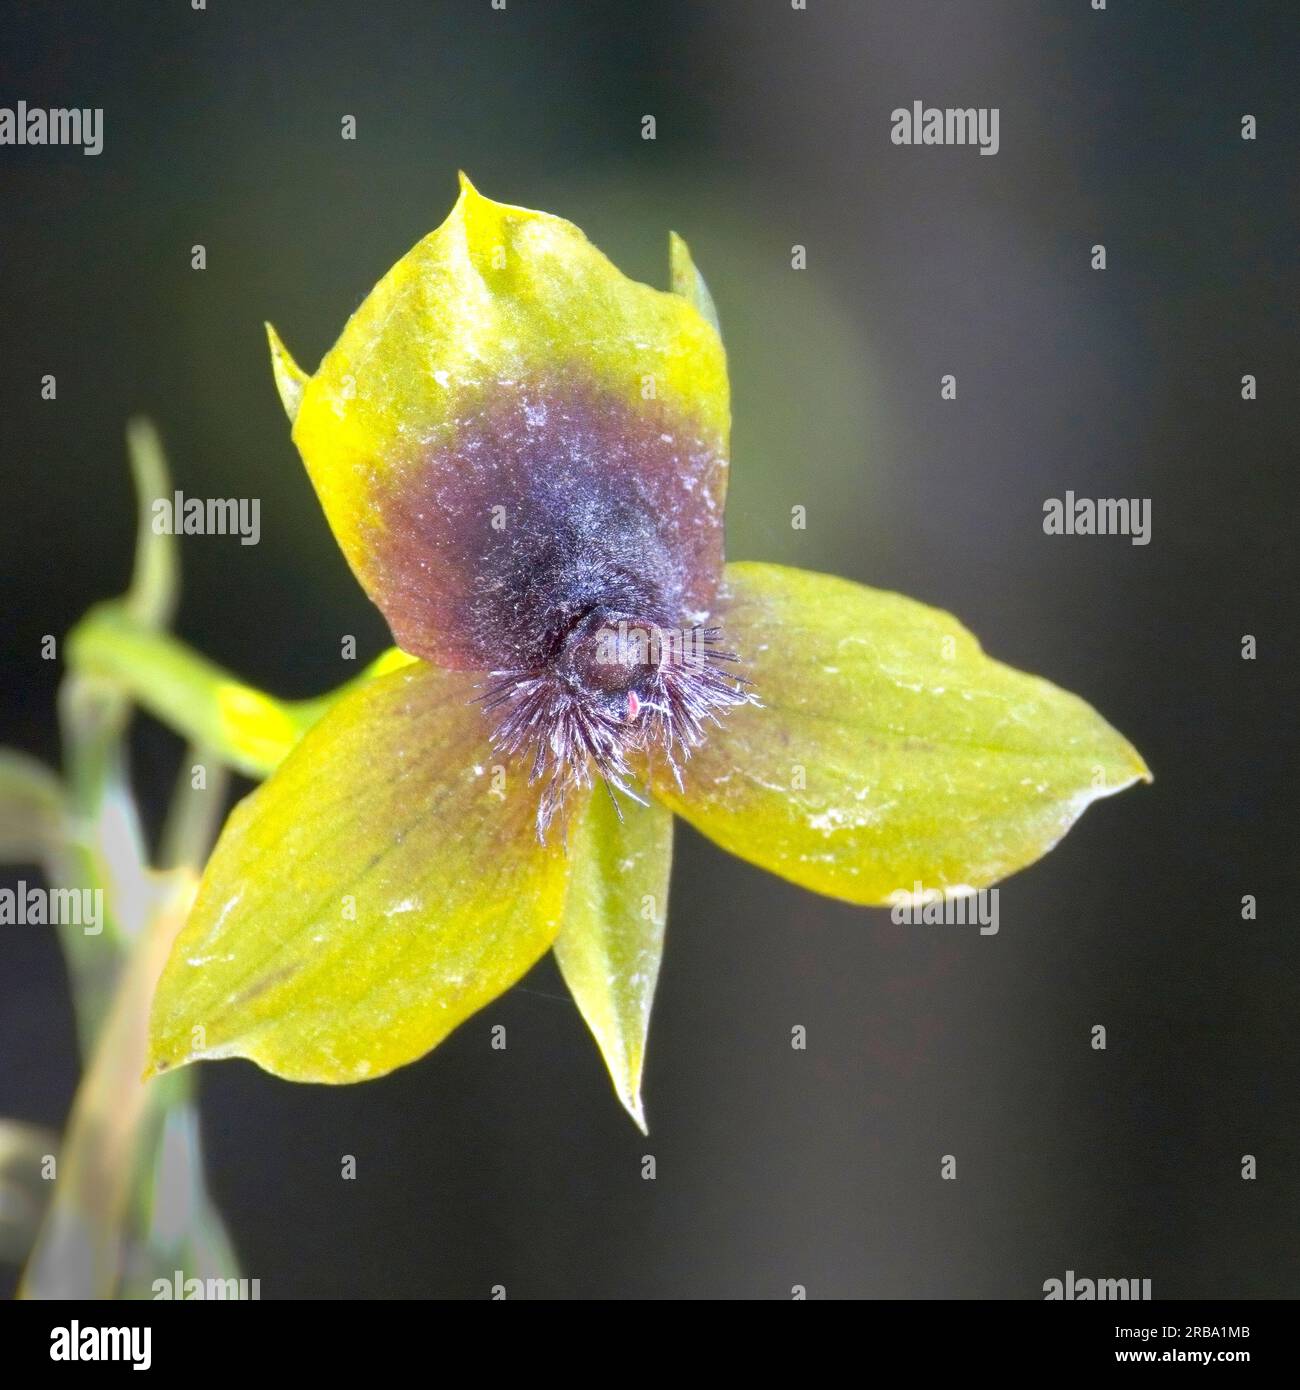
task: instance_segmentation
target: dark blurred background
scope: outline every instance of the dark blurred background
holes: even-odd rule
[[[186,538],[181,635],[257,684],[286,695],[314,694],[342,680],[340,634],[377,653],[388,637],[336,549],[287,434],[260,324],[269,317],[310,370],[378,276],[451,208],[459,166],[489,195],[571,217],[632,276],[665,285],[668,228],[686,235],[716,298],[732,364],[735,419],[730,554],[832,570],[954,610],[996,656],[1080,692],[1143,750],[1157,782],[1095,806],[1054,854],[1002,886],[1000,934],[910,926],[813,896],[739,863],[679,825],[666,957],[649,1049],[647,1142],[618,1108],[595,1048],[549,960],[419,1064],[356,1088],[293,1087],[238,1061],[204,1067],[203,1112],[211,1182],[246,1267],[267,1296],[399,1296],[733,1296],[1038,1297],[1051,1276],[1150,1277],[1157,1297],[1299,1295],[1294,806],[1282,814],[1295,778],[1296,10],[1282,3],[941,3],[937,0],[584,3],[579,0],[261,3],[9,3],[0,19],[0,104],[103,106],[104,152],[0,147],[0,523],[5,672],[0,740],[55,761],[57,664],[40,660],[40,643],[126,584],[135,524],[122,426],[137,411],[157,420],[185,494],[261,498],[262,543]],[[0,941],[0,1114],[61,1125],[79,1073],[64,969],[52,931],[8,927]],[[1001,108],[1001,152],[892,146],[890,110],[914,102]],[[1065,492],[1152,499],[1153,541],[1044,536],[1041,504]],[[137,787],[152,824],[169,795],[180,743],[143,719],[135,737]],[[489,1049],[492,1024],[507,1024],[509,1051]],[[941,1155],[958,1157],[958,1181],[939,1180]],[[1258,921],[1240,920],[1243,893],[1258,895]],[[940,401],[942,374],[957,375],[958,401]],[[1242,634],[1258,636],[1259,660],[1240,659]]]

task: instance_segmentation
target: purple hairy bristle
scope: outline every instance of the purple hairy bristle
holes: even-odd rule
[[[710,625],[722,572],[722,509],[727,467],[723,439],[667,403],[598,390],[579,368],[556,367],[544,376],[462,399],[455,431],[438,445],[414,441],[379,495],[371,551],[379,558],[370,587],[403,649],[438,665],[484,673],[482,703],[493,723],[492,742],[503,753],[528,760],[531,779],[541,784],[537,829],[544,834],[572,789],[590,787],[597,778],[630,795],[647,757],[664,756],[674,774],[723,709],[751,701],[718,628]]]
[[[670,629],[598,606],[582,617],[560,640],[550,660],[533,670],[496,672],[483,697],[484,709],[497,718],[491,737],[494,746],[507,755],[530,757],[530,782],[542,783],[537,815],[538,836],[542,839],[572,789],[590,787],[598,777],[611,789],[640,800],[630,785],[632,755],[661,753],[680,786],[680,765],[704,739],[708,723],[718,723],[718,711],[752,701],[747,680],[730,667],[737,655],[721,649],[720,628]]]

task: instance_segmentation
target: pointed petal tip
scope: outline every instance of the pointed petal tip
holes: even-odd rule
[[[629,1095],[620,1093],[619,1098],[623,1106],[639,1130],[644,1136],[648,1137],[649,1132],[641,1096],[639,1092]]]
[[[462,225],[468,224],[471,239],[489,234],[499,235],[499,223],[506,218],[563,222],[551,214],[515,203],[498,201],[482,193],[462,169],[457,174],[459,190],[457,201],[443,226],[459,221]]]
[[[684,238],[674,231],[669,232],[670,287],[672,292],[690,302],[721,338],[720,324],[715,303],[704,279],[694,261],[689,247]]]
[[[281,401],[291,425],[295,422],[300,408],[303,394],[310,377],[299,368],[273,326],[268,321],[265,326],[270,349],[275,382]]]
[[[1149,784],[1155,781],[1154,775],[1143,757],[1138,751],[1135,746],[1129,743],[1127,749],[1131,765],[1137,780]]]
[[[1118,776],[1112,786],[1108,783],[1104,795],[1122,791],[1138,783],[1149,784],[1154,783],[1154,776],[1144,759],[1135,746],[1120,734],[1116,734],[1119,745],[1116,758]]]
[[[470,205],[501,206],[508,206],[499,204],[482,193],[464,170],[458,170],[457,176],[458,184],[458,193],[457,206]]]
[[[865,906],[886,906],[899,883],[964,882],[978,888],[999,882],[1050,853],[1090,805],[1153,777],[1144,759],[1130,742],[1079,696],[988,657],[952,616],[905,598],[809,571],[741,562],[726,567],[726,597],[719,615],[768,709],[739,708],[692,758],[684,792],[656,768],[655,797],[731,853],[816,892]],[[790,788],[788,746],[796,741],[811,788],[816,770],[818,792],[800,796]],[[898,798],[865,815],[860,788],[889,783]],[[843,641],[844,632],[873,632],[872,647]],[[956,655],[938,656],[951,639]]]

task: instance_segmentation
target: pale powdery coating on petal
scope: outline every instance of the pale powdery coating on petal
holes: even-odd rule
[[[722,504],[712,485],[722,463],[710,438],[654,401],[636,409],[580,381],[577,371],[512,385],[464,416],[451,443],[414,452],[379,486],[370,546],[377,559],[373,593],[402,648],[439,664],[468,669],[527,669],[544,660],[575,620],[598,605],[672,627],[694,625],[709,611],[722,570]]]

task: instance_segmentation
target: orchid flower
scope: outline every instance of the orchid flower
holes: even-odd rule
[[[1091,802],[1151,776],[1134,748],[1081,699],[992,660],[949,614],[847,580],[769,564],[723,562],[730,417],[727,365],[712,300],[683,240],[670,238],[671,291],[629,281],[567,220],[484,198],[464,179],[452,214],[393,267],[358,309],[313,376],[302,371],[270,328],[273,368],[292,434],[336,539],[401,650],[250,764],[271,776],[230,814],[156,991],[151,1028],[151,1073],[202,1058],[242,1056],[289,1080],[342,1083],[378,1077],[419,1057],[523,976],[550,948],[605,1057],[622,1104],[644,1128],[641,1081],[649,1016],[662,952],[675,815],[732,854],[813,891],[867,907],[927,893],[967,895],[1032,863],[1054,846]]]

